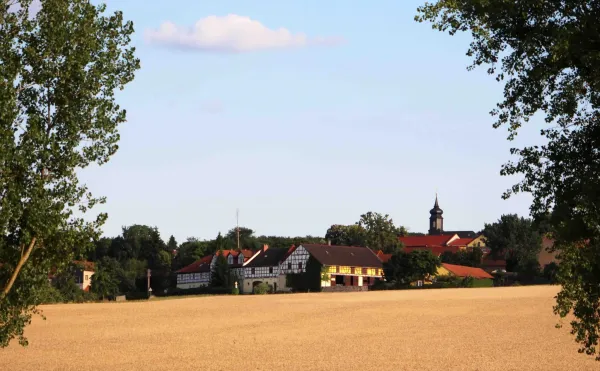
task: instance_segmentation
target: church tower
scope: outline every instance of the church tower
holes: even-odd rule
[[[443,232],[443,210],[439,206],[438,202],[437,193],[434,206],[430,211],[430,222],[429,235],[441,235]]]

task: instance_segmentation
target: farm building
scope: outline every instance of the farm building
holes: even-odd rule
[[[177,288],[184,289],[196,288],[209,285],[211,280],[211,274],[215,265],[217,257],[219,253],[206,256],[183,268],[177,271]],[[236,274],[241,280],[241,269],[244,263],[254,255],[254,252],[247,250],[238,251],[232,250],[224,250],[223,254],[226,258],[229,266],[234,274]]]
[[[285,249],[270,249],[268,245],[264,245],[262,249],[249,259],[243,267],[243,276],[241,291],[243,293],[252,293],[255,286],[261,283],[267,284],[273,288],[273,291],[283,291],[286,287],[286,276],[280,274],[280,265],[289,251]]]
[[[366,247],[306,244],[293,249],[280,265],[281,273],[286,275],[313,274],[319,277],[316,281],[316,286],[324,291],[336,291],[365,290],[383,277],[382,262],[372,250]],[[318,267],[319,271],[308,269],[311,264]],[[288,286],[295,284],[288,282]]]
[[[74,273],[75,283],[84,291],[90,291],[92,277],[95,272],[95,265],[93,262],[85,261],[77,261],[73,262],[75,266]]]

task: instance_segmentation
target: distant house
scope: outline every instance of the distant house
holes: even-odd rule
[[[177,288],[182,289],[186,289],[195,288],[203,286],[208,286],[210,282],[211,265],[210,265],[214,255],[208,255],[181,269],[176,271],[177,283]]]
[[[372,250],[366,247],[310,244],[305,244],[297,246],[286,256],[280,265],[281,274],[305,273],[310,256],[322,266],[328,280],[321,279],[320,286],[323,291],[365,290],[383,277],[382,262]]]
[[[206,256],[181,269],[176,271],[177,279],[177,288],[184,289],[189,289],[210,285],[212,275],[217,257],[221,253],[217,252],[216,254]],[[232,250],[224,250],[223,253],[232,272],[240,281],[243,278],[241,269],[244,263],[254,255],[254,252],[247,250],[238,251]]]
[[[555,251],[549,252],[551,251],[547,251],[552,248],[554,244],[554,240],[547,237],[542,237],[542,247],[538,255],[538,263],[542,269],[547,265],[553,263],[559,263],[560,261],[557,256],[559,253],[559,251]]]
[[[75,283],[84,291],[89,291],[91,287],[91,279],[95,272],[95,265],[93,262],[85,261],[74,261],[75,268],[74,273]]]
[[[241,291],[243,293],[252,293],[255,287],[260,283],[264,283],[272,287],[274,291],[282,291],[286,289],[286,276],[279,273],[281,263],[289,253],[287,249],[268,248],[270,247],[264,244],[263,248],[250,258],[243,266],[243,276]]]
[[[493,279],[493,276],[483,270],[484,269],[478,268],[458,265],[443,263],[437,270],[436,276],[452,276],[461,278],[470,277],[477,279]]]

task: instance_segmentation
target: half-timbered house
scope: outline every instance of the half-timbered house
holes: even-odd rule
[[[282,291],[286,290],[286,282],[285,275],[280,275],[280,264],[287,254],[287,249],[270,249],[268,245],[264,245],[262,249],[257,252],[243,267],[243,274],[242,293],[252,293],[255,287],[262,282],[272,287],[272,291]]]
[[[343,287],[366,288],[383,278],[382,262],[372,250],[366,247],[307,244],[301,244],[287,255],[280,265],[280,275],[304,273],[310,257],[314,258],[323,268],[326,273],[321,280],[321,290],[326,291],[341,291]]]
[[[215,266],[217,257],[221,253],[217,252],[216,254],[206,256],[183,268],[177,271],[177,288],[184,289],[196,288],[209,285],[211,281],[211,276]],[[250,250],[244,250],[240,251],[230,250],[224,250],[223,254],[226,258],[232,273],[240,282],[243,278],[243,273],[242,268],[243,264],[251,258],[255,254]]]

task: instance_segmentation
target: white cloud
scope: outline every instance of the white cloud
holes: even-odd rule
[[[300,47],[310,45],[335,45],[343,42],[341,38],[322,37],[310,38],[301,32],[295,34],[284,28],[270,29],[259,22],[248,17],[232,14],[223,17],[211,16],[198,20],[192,27],[182,27],[168,21],[161,24],[159,28],[146,30],[146,40],[152,43],[181,48],[205,51],[238,52],[281,48]]]

